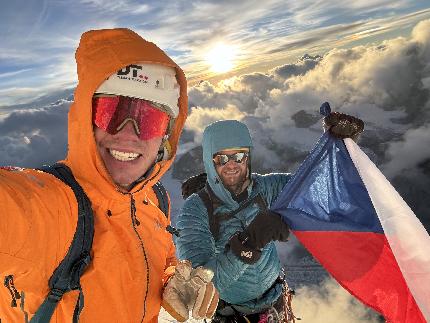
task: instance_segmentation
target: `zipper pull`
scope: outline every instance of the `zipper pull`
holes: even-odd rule
[[[135,201],[133,195],[130,195],[131,199],[131,209],[133,216],[135,215],[136,211]]]
[[[131,202],[130,209],[131,207],[131,213],[133,224],[139,226],[140,224],[140,223],[136,217],[136,209],[135,202],[134,198],[132,194],[130,194]]]
[[[16,299],[20,299],[21,297],[16,288],[15,287],[13,279],[13,275],[10,275],[10,279],[9,280],[10,286],[12,289],[12,290],[14,293]]]
[[[13,275],[7,275],[9,276],[5,276],[4,282],[4,286],[8,289],[11,295],[12,299],[11,303],[11,307],[17,307],[17,302],[16,300],[21,298],[20,294],[19,294],[14,285],[13,279]]]

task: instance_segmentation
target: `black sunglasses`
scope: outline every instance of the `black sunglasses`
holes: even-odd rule
[[[230,155],[224,154],[218,154],[214,155],[213,160],[216,166],[217,165],[222,166],[228,163],[229,160],[232,160],[236,162],[237,163],[242,163],[244,159],[246,159],[247,158],[249,154],[246,152],[238,152]]]

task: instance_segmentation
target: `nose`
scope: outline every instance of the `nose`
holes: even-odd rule
[[[227,163],[226,162],[225,167],[232,168],[238,167],[239,166],[238,163],[231,159],[229,159]]]
[[[138,139],[138,130],[137,125],[136,125],[134,120],[130,119],[131,120],[128,120],[123,124],[118,128],[120,128],[118,132],[114,135],[126,139],[134,139],[137,137]]]

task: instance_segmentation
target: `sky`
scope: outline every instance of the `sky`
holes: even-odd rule
[[[430,3],[426,1],[359,0],[355,1],[181,1],[106,1],[102,0],[70,1],[2,1],[0,16],[0,165],[15,165],[23,167],[38,167],[64,158],[67,151],[67,115],[77,81],[74,53],[82,32],[91,29],[119,27],[131,28],[166,51],[184,70],[189,81],[189,114],[181,140],[180,150],[168,179],[168,187],[173,196],[175,213],[181,204],[179,182],[202,169],[200,144],[203,128],[211,122],[221,119],[239,119],[247,124],[254,139],[253,170],[262,173],[278,171],[294,172],[322,133],[319,106],[325,101],[330,102],[333,110],[357,116],[365,122],[365,130],[357,143],[399,192],[425,226],[430,232],[430,200],[427,195],[430,189]],[[377,321],[365,308],[358,304],[334,281],[328,280],[320,288],[305,287],[297,292],[297,308],[299,315],[312,322],[325,321],[364,322]],[[287,262],[297,260],[304,252],[293,242],[287,247]],[[231,64],[220,67],[214,57],[220,57]]]
[[[76,85],[74,53],[82,32],[92,29],[119,27],[131,28],[147,39],[156,43],[177,61],[184,69],[191,83],[214,79],[219,80],[238,73],[263,71],[286,62],[293,62],[305,52],[312,55],[325,53],[333,47],[346,48],[407,34],[418,21],[430,17],[430,5],[427,0],[366,0],[344,1],[327,0],[321,1],[260,0],[238,1],[149,1],[121,0],[84,0],[76,1],[56,0],[10,1],[2,0],[0,15],[0,106],[25,103],[55,90]],[[222,44],[234,62],[232,71],[219,75],[213,73],[208,57],[216,55],[220,52],[215,50]]]

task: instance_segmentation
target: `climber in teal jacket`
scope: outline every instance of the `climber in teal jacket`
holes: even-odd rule
[[[286,316],[282,293],[283,282],[280,278],[281,266],[275,247],[274,241],[286,241],[290,230],[278,214],[269,209],[291,177],[290,174],[274,173],[266,175],[251,173],[251,159],[254,152],[251,137],[245,124],[235,120],[215,121],[205,129],[203,135],[203,161],[207,176],[195,176],[182,185],[183,195],[187,196],[193,191],[192,186],[198,186],[200,190],[188,197],[177,219],[177,227],[179,234],[175,242],[179,258],[191,260],[193,267],[203,266],[214,271],[214,283],[219,292],[220,302],[212,322],[282,322]],[[356,141],[364,128],[363,120],[337,112],[331,112],[323,121],[324,129],[337,138],[351,138]],[[204,179],[204,187],[195,184]]]
[[[203,135],[203,161],[208,180],[204,189],[212,204],[211,208],[206,206],[200,194],[192,194],[186,201],[177,219],[176,225],[180,235],[175,241],[179,258],[191,260],[193,267],[203,266],[214,271],[214,283],[219,292],[221,300],[215,320],[234,321],[239,316],[246,315],[248,320],[258,322],[261,315],[276,307],[278,311],[282,310],[281,302],[282,282],[279,278],[281,267],[274,240],[286,241],[289,233],[288,226],[284,224],[278,214],[268,211],[269,208],[290,178],[290,174],[274,174],[262,175],[251,173],[250,161],[253,145],[248,129],[245,124],[234,120],[214,122],[206,128]],[[224,215],[236,210],[248,201],[253,202],[226,220]],[[210,217],[217,218],[216,233],[211,231]],[[257,195],[263,199],[258,200]]]

